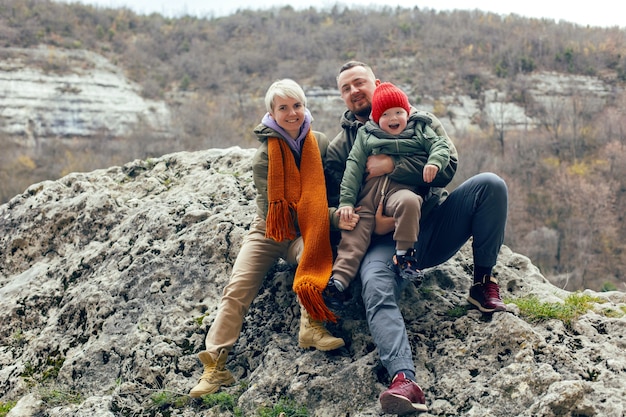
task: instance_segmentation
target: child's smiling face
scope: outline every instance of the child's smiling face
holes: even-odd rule
[[[408,122],[408,113],[404,108],[400,107],[392,107],[383,112],[380,117],[378,124],[381,129],[390,134],[397,135],[401,133],[406,127]]]

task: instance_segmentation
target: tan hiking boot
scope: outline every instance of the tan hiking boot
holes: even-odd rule
[[[301,307],[301,317],[298,341],[301,348],[308,348],[312,347],[321,351],[328,351],[337,349],[344,346],[345,344],[344,340],[333,336],[324,326],[322,322],[312,320],[305,308]]]
[[[195,398],[214,393],[222,386],[228,386],[234,384],[235,380],[231,373],[225,368],[228,352],[224,349],[222,349],[219,354],[217,360],[213,359],[209,352],[205,351],[200,352],[198,356],[204,366],[204,371],[197,385],[189,393],[190,397]]]

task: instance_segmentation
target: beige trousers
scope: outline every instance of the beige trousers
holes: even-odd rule
[[[354,280],[357,275],[361,261],[369,247],[375,226],[375,214],[382,196],[384,198],[383,215],[395,217],[395,229],[393,237],[396,242],[396,249],[408,250],[417,241],[423,198],[414,192],[414,188],[404,185],[383,177],[376,177],[364,183],[359,194],[359,200],[357,204],[361,209],[358,213],[360,217],[359,221],[354,229],[350,231],[342,231],[340,242],[337,249],[337,256],[333,265],[333,277],[341,281],[346,287]]]
[[[292,240],[287,240],[279,243],[271,239],[265,238],[266,222],[257,216],[253,222],[249,231],[243,241],[242,246],[233,267],[229,282],[224,289],[217,315],[207,334],[205,341],[206,349],[215,359],[222,348],[230,351],[237,340],[240,334],[244,318],[253,300],[257,295],[265,276],[276,261],[280,258],[284,259],[287,263],[297,265],[302,254],[303,244],[302,236]]]

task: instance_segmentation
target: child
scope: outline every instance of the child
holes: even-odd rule
[[[337,291],[341,292],[347,288],[356,275],[361,261],[370,243],[375,224],[375,212],[381,203],[385,215],[394,217],[395,229],[396,253],[393,257],[393,262],[400,277],[416,281],[421,280],[422,274],[416,267],[413,245],[417,241],[422,202],[428,187],[398,183],[385,176],[370,178],[366,176],[366,164],[368,156],[378,154],[412,156],[420,161],[423,166],[423,183],[431,183],[439,171],[446,167],[450,159],[450,149],[445,138],[436,134],[424,121],[412,114],[407,95],[393,84],[386,82],[379,85],[373,93],[371,119],[360,128],[348,158],[341,186],[341,195],[337,213],[345,221],[351,218],[355,212],[355,207],[360,207],[358,214],[360,218],[354,230],[342,232],[337,255],[328,287],[330,302]]]

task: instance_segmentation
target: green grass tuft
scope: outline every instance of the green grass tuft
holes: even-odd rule
[[[11,409],[16,405],[16,401],[10,401],[6,402],[0,402],[0,417],[6,417],[6,416]]]
[[[453,318],[458,318],[463,316],[467,314],[468,308],[468,307],[464,305],[459,305],[461,306],[456,306],[446,311],[446,316]]]
[[[81,394],[73,391],[63,389],[51,388],[46,388],[41,390],[41,397],[43,402],[52,407],[70,404],[79,404],[84,401],[84,400]]]
[[[308,417],[309,415],[308,410],[303,406],[297,405],[294,400],[284,399],[280,399],[279,402],[272,407],[263,407],[258,409],[259,417]]]
[[[235,408],[237,399],[234,396],[224,392],[217,392],[219,393],[210,394],[202,396],[202,401],[204,405],[211,407],[218,406],[223,409],[232,411]]]
[[[562,321],[568,328],[574,320],[589,311],[594,309],[594,304],[605,303],[603,299],[580,293],[575,293],[568,296],[562,303],[558,302],[542,302],[534,295],[520,298],[507,300],[507,303],[513,303],[519,307],[521,315],[533,322],[540,322],[555,319]]]

